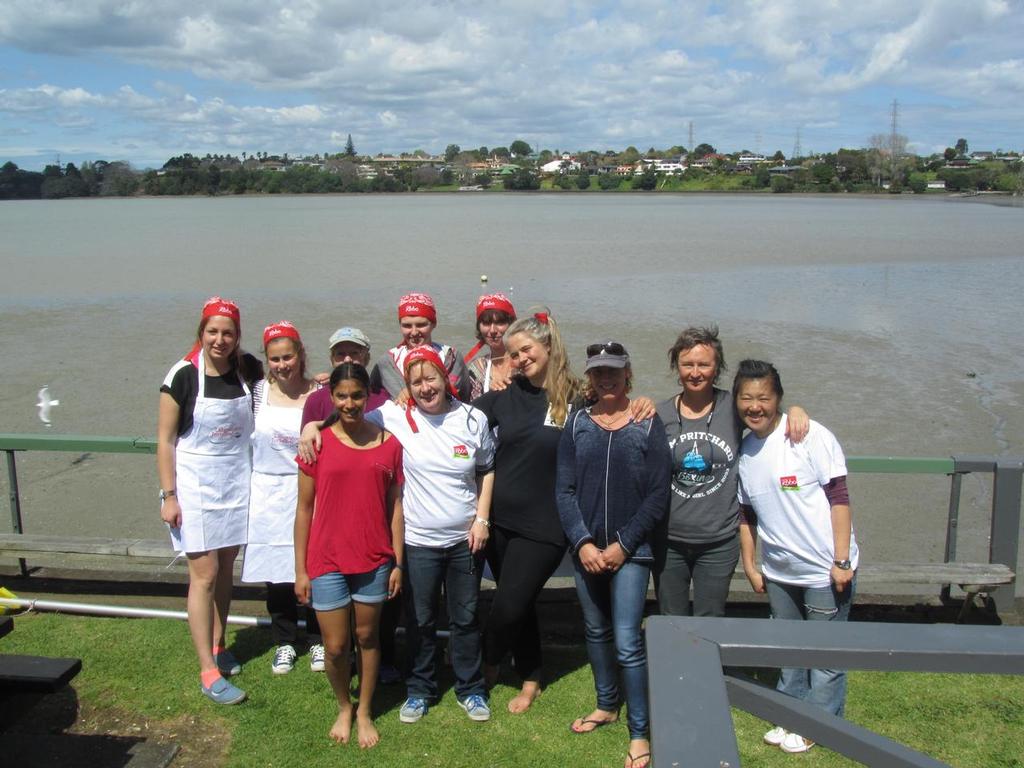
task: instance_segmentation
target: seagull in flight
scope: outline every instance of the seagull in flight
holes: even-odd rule
[[[52,400],[48,385],[44,385],[38,392],[37,406],[39,413],[39,417],[46,427],[52,427],[51,416],[51,408],[59,405],[59,400],[53,399]]]

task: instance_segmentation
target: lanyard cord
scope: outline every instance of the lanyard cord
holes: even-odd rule
[[[707,415],[705,431],[707,435],[711,436],[710,428],[715,411],[717,396],[713,392],[713,397],[711,405],[711,409]],[[676,397],[676,411],[680,434],[683,432],[683,418],[681,413],[682,401],[682,393]],[[709,438],[710,459],[713,461],[713,455],[714,447]],[[697,452],[697,440],[694,439],[692,451]]]

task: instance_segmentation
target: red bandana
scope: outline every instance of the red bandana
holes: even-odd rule
[[[290,321],[285,320],[269,325],[263,330],[263,343],[265,348],[271,341],[280,338],[289,338],[301,343],[300,335],[296,327]]]

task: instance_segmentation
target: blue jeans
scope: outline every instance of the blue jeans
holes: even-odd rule
[[[619,674],[621,670],[627,706],[628,724],[631,738],[647,738],[649,729],[647,667],[646,655],[640,630],[650,574],[649,564],[628,561],[614,574],[588,574],[575,558],[575,580],[584,618],[586,643],[594,677],[598,709],[617,712],[620,703]]]
[[[487,696],[481,669],[482,654],[477,615],[477,606],[482,568],[483,554],[472,555],[467,540],[448,547],[438,548],[417,546],[406,544],[403,592],[405,597],[408,651],[411,667],[407,682],[407,696],[436,701],[438,694],[436,667],[436,621],[442,584],[444,585],[449,623],[451,660],[455,677],[455,692],[460,699],[475,694]]]
[[[857,581],[855,577],[843,592],[837,592],[833,586],[812,588],[779,583],[765,580],[773,619],[820,621],[847,621]],[[841,717],[844,713],[847,682],[846,672],[842,670],[821,669],[782,668],[777,686],[778,691],[819,706],[831,713]]]

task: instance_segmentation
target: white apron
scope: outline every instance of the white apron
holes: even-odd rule
[[[202,350],[197,362],[198,374],[198,388],[191,429],[178,439],[175,450],[177,496],[182,512],[182,528],[170,528],[172,545],[177,552],[196,553],[245,544],[249,498],[251,459],[249,439],[253,429],[253,418],[249,388],[239,375],[239,380],[244,392],[243,396],[228,400],[205,397],[205,365]]]
[[[269,384],[265,380],[262,385],[262,395],[252,435],[253,461],[247,543],[241,579],[246,582],[293,583],[295,578],[293,537],[298,485],[298,468],[295,462],[303,409],[269,405]]]

